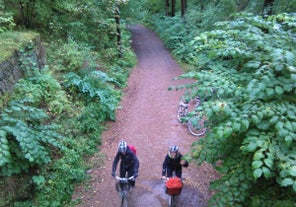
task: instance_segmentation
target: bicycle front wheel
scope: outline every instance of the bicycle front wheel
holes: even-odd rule
[[[175,199],[175,195],[171,195],[169,199],[169,207],[176,207]]]
[[[205,120],[202,118],[198,116],[195,116],[191,117],[188,121],[188,129],[192,135],[197,136],[202,136],[206,133],[207,129],[205,126]]]
[[[128,207],[128,202],[127,197],[123,196],[125,197],[122,197],[121,203],[121,207]]]

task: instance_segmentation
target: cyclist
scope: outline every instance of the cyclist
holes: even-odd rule
[[[180,153],[179,148],[178,146],[170,146],[168,151],[163,162],[162,171],[162,179],[164,179],[167,177],[171,177],[173,176],[173,172],[175,172],[175,173],[178,178],[182,178],[182,167],[188,167],[189,165],[189,163],[185,160],[181,159],[183,158],[183,155]]]
[[[112,168],[112,172],[111,174],[114,178],[115,176],[116,169],[119,161],[120,159],[120,171],[119,175],[121,178],[126,177],[126,173],[128,176],[129,177],[134,176],[134,180],[132,180],[131,179],[130,184],[133,188],[135,185],[135,179],[137,178],[138,174],[139,165],[139,161],[135,154],[130,149],[125,141],[121,141],[118,146],[118,150],[114,158]]]

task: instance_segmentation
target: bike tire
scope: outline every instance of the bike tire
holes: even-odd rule
[[[188,109],[186,109],[182,107],[179,106],[177,112],[177,119],[181,124],[182,122],[182,118],[186,117],[188,113]]]
[[[127,197],[122,197],[121,203],[121,207],[128,207],[128,202]]]
[[[169,207],[176,207],[176,204],[175,201],[176,203],[175,199],[175,195],[171,195],[169,199]]]
[[[191,117],[188,121],[188,129],[192,135],[197,136],[202,136],[206,133],[207,129],[205,126],[205,120],[202,118],[198,116],[195,116]]]

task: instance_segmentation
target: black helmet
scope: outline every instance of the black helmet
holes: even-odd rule
[[[123,141],[121,141],[118,146],[118,151],[123,152],[121,153],[125,153],[127,149],[127,142]]]

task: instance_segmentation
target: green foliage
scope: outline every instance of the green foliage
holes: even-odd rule
[[[234,20],[215,23],[215,29],[201,33],[190,41],[189,63],[196,65],[195,70],[179,77],[184,78],[196,79],[196,83],[178,86],[175,89],[187,88],[192,98],[196,96],[207,97],[210,90],[215,90],[215,96],[202,103],[201,109],[206,113],[209,130],[205,138],[197,140],[193,147],[192,156],[200,162],[209,162],[221,173],[222,177],[211,184],[211,188],[216,192],[208,204],[212,206],[277,206],[282,199],[287,206],[295,201],[296,181],[295,164],[296,132],[296,88],[295,81],[296,73],[295,66],[296,60],[295,39],[291,31],[295,30],[295,17],[287,14],[282,14],[275,16],[270,16],[266,19],[248,14],[239,14]],[[174,53],[184,61],[185,53]],[[176,48],[172,51],[179,51],[179,44],[173,44]],[[259,186],[264,186],[261,191],[257,190]],[[269,188],[273,190],[263,190]]]
[[[41,68],[34,53],[35,45],[29,45],[25,48],[20,50],[21,58],[19,63],[26,76],[15,85],[13,94],[6,97],[1,103],[0,148],[0,167],[2,175],[29,173],[32,178],[33,187],[32,200],[22,201],[15,201],[10,198],[6,199],[15,206],[65,206],[70,202],[75,183],[83,181],[86,177],[85,172],[89,166],[85,166],[85,157],[97,151],[97,145],[100,145],[101,134],[106,120],[115,120],[115,112],[122,93],[117,89],[125,87],[131,68],[136,64],[136,57],[130,47],[130,34],[122,20],[120,25],[122,58],[118,57],[116,25],[114,17],[114,10],[118,6],[118,1],[92,1],[86,0],[80,1],[20,0],[3,0],[6,9],[12,13],[18,24],[16,28],[34,28],[39,31],[46,45],[47,65]],[[23,45],[22,37],[28,37],[17,33],[1,33],[0,44],[6,49],[0,54],[4,59],[12,54],[2,55],[6,51],[18,49]]]
[[[65,75],[64,80],[65,86],[67,89],[73,96],[86,102],[84,103],[89,103],[99,101],[100,105],[100,112],[102,116],[107,117],[114,121],[115,117],[115,111],[117,107],[118,103],[120,99],[120,93],[113,88],[112,85],[108,84],[110,82],[114,82],[114,78],[109,78],[106,74],[100,71],[94,71],[82,78],[74,73],[69,73]]]
[[[0,160],[1,174],[7,176],[24,172],[27,172],[32,166],[42,166],[51,162],[51,155],[49,150],[51,146],[57,149],[65,149],[61,142],[62,136],[56,132],[57,126],[52,125],[48,125],[47,121],[48,117],[46,113],[39,109],[26,105],[26,102],[11,102],[8,108],[4,110],[1,114],[0,130],[1,134],[1,153]]]
[[[0,46],[1,44],[0,53],[0,62],[2,62],[8,58],[13,55],[14,52],[28,42],[35,38],[38,34],[34,32],[20,32],[12,31],[8,31],[6,32],[0,33]]]
[[[74,189],[73,184],[74,183],[80,182],[85,179],[85,166],[83,165],[82,154],[75,150],[67,150],[63,158],[56,161],[53,166],[50,166],[50,168],[43,168],[42,173],[45,177],[42,176],[34,177],[35,184],[39,190],[35,198],[35,202],[31,203],[31,206],[37,207],[38,206],[48,206],[55,207],[64,206],[70,202],[72,193]],[[54,171],[50,173],[46,171],[54,169],[52,170]],[[53,201],[52,198],[56,198]]]
[[[15,23],[14,23],[12,14],[7,12],[2,12],[1,9],[1,4],[0,6],[0,33],[1,33],[12,30],[15,25]]]

